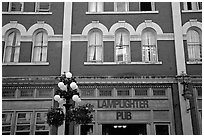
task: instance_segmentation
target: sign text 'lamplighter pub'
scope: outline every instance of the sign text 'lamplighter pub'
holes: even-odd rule
[[[135,108],[149,108],[148,100],[144,100],[130,99],[113,99],[115,100],[107,99],[101,99],[103,100],[98,100],[98,108],[112,109],[113,108],[132,108],[130,109]],[[127,110],[123,111],[116,111],[116,115],[115,115],[116,120],[130,120],[132,119],[132,115],[131,111],[126,111]]]
[[[103,100],[98,100],[98,108],[149,108],[148,100],[144,100],[130,99],[113,99],[115,100],[107,99],[101,99]]]

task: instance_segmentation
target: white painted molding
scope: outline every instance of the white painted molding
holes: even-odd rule
[[[19,30],[21,35],[26,35],[26,28],[21,24],[17,23],[17,21],[9,21],[11,22],[7,24],[2,27],[2,36],[5,36],[6,32],[10,29],[14,28]]]
[[[82,32],[82,35],[88,35],[88,33],[91,29],[96,28],[100,29],[102,31],[103,35],[108,35],[108,29],[102,24],[97,21],[91,21],[93,22],[85,26]]]
[[[33,35],[34,31],[36,31],[36,30],[41,28],[46,30],[48,34],[48,36],[53,36],[54,34],[54,30],[49,24],[45,23],[43,22],[45,21],[38,21],[38,22],[30,27],[27,32],[27,35]]]
[[[49,65],[49,62],[35,62],[37,63],[33,62],[11,62],[7,63],[2,63],[3,67],[4,65],[8,65],[13,66],[11,65],[19,66],[17,65],[22,66],[31,66],[34,65],[32,66],[41,65],[43,66],[44,65]]]
[[[151,65],[162,65],[162,62],[160,61],[158,62],[153,63],[151,62],[136,62],[124,63],[110,62],[84,62],[84,65],[145,65],[143,64],[148,65],[146,64]]]
[[[128,23],[124,21],[118,21],[118,22],[112,25],[109,31],[109,35],[115,35],[115,31],[120,28],[124,28],[128,30],[131,36],[132,35],[136,35],[135,31],[133,27],[133,26]]]
[[[158,36],[158,34],[163,34],[163,32],[161,28],[158,24],[155,23],[150,20],[145,20],[145,22],[141,23],[136,29],[136,33],[137,35],[141,35],[143,30],[146,28],[151,28],[155,30]]]
[[[156,12],[156,14],[160,12],[158,11],[134,11],[120,12],[115,12],[109,11],[111,12],[106,11],[104,12],[86,12],[87,15],[92,15],[96,14],[97,16],[97,14],[102,15],[108,15],[108,14],[112,15],[115,14],[113,15],[122,14],[155,14]]]
[[[197,21],[197,20],[192,19],[190,20],[183,25],[183,35],[186,35],[189,28],[193,27],[197,27],[198,28],[202,31],[202,23]]]

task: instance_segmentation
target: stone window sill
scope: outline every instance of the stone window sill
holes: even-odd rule
[[[39,15],[50,15],[53,13],[51,12],[2,12],[2,15],[6,14],[6,15],[10,14],[14,15],[12,14],[25,15],[29,15],[27,14],[36,15],[34,14]]]
[[[118,14],[152,14],[159,13],[159,11],[134,11],[120,12],[108,11],[104,11],[106,12],[87,12],[85,13],[89,15],[90,14],[91,15],[92,14],[96,15],[94,14],[100,14],[98,15],[102,14],[100,15],[107,14],[105,15],[109,14],[112,15],[110,14],[115,14],[113,15]]]
[[[163,63],[160,61],[158,62],[153,63],[151,62],[136,62],[124,63],[110,62],[84,62],[84,65],[160,65]]]
[[[49,62],[39,62],[33,63],[35,62],[27,63],[23,63],[15,62],[17,63],[11,62],[9,63],[2,63],[3,66],[13,66],[11,65],[20,66],[31,66],[34,65],[32,66],[40,65],[38,66],[43,65],[49,65]]]

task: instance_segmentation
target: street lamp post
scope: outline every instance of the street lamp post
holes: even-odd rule
[[[65,134],[69,134],[69,121],[67,119],[69,118],[69,114],[70,110],[74,104],[74,102],[81,102],[81,100],[79,96],[79,92],[77,92],[78,87],[76,83],[76,81],[74,77],[71,76],[73,75],[69,72],[65,73],[60,76],[61,77],[57,77],[59,80],[58,86],[60,90],[57,90],[55,96],[54,95],[54,100],[58,102],[59,104],[63,104],[63,105],[65,108],[65,130]]]
[[[75,79],[70,72],[65,73],[61,75],[62,76],[57,77],[59,81],[58,86],[58,88],[55,93],[54,100],[58,102],[59,103],[59,107],[52,108],[48,111],[47,116],[47,122],[49,125],[53,125],[57,127],[61,126],[62,125],[64,120],[65,120],[65,134],[69,134],[69,127],[70,122],[74,122],[77,124],[87,124],[92,122],[92,118],[93,118],[92,112],[94,112],[94,106],[91,104],[84,102],[80,104],[84,104],[82,105],[81,105],[78,103],[82,101],[81,100],[79,96],[78,87]],[[65,116],[64,114],[62,106],[63,107],[65,108]],[[79,104],[76,106],[75,107],[75,102]]]

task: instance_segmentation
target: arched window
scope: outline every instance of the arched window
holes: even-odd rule
[[[129,47],[130,43],[129,32],[125,29],[118,29],[117,31],[116,29],[115,36],[115,58],[116,62],[121,62],[125,63],[130,62],[130,45]]]
[[[144,30],[143,29],[142,36],[142,61],[145,62],[156,62],[158,61],[157,56],[158,56],[157,53],[157,43],[156,32],[152,29],[148,28]]]
[[[102,62],[103,54],[103,45],[102,32],[100,30],[96,29],[93,29],[89,32],[88,37],[88,61],[91,62]]]
[[[47,60],[47,54],[48,40],[48,36],[47,32],[43,29],[41,29],[37,30],[35,33],[34,31],[33,43],[33,47],[32,62],[46,62]]]
[[[16,29],[11,29],[11,31],[10,29],[6,35],[5,51],[4,54],[4,61],[5,63],[12,62],[17,62],[19,61],[20,45],[20,32]]]
[[[201,61],[202,55],[202,48],[201,41],[201,37],[198,31],[197,31],[193,29],[189,29],[187,33],[187,41],[188,53],[188,57],[189,61]]]

